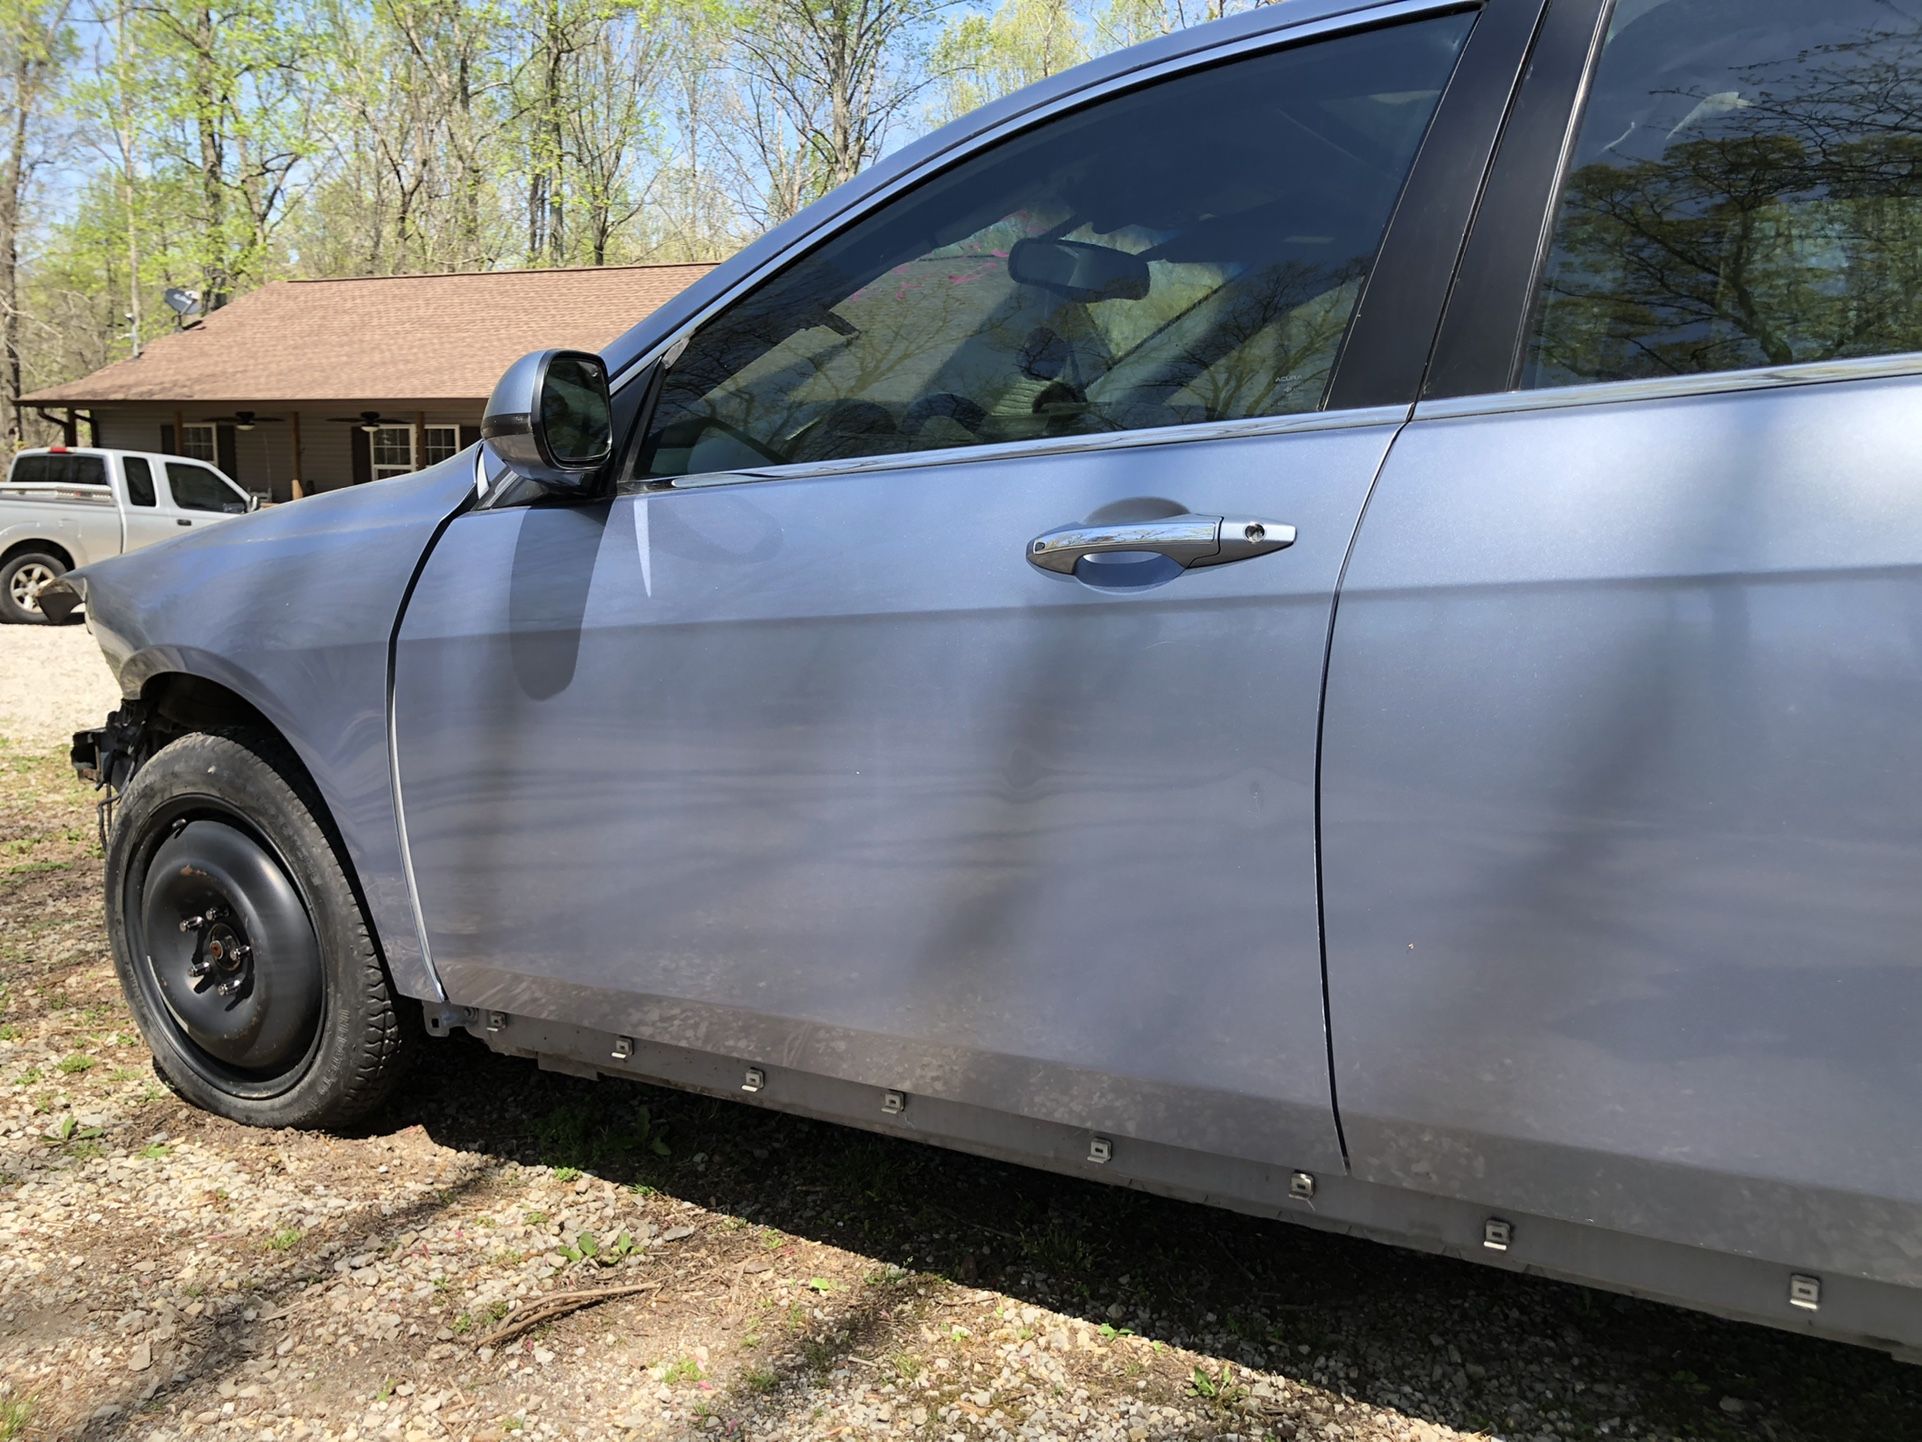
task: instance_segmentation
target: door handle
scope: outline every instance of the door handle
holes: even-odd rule
[[[1042,569],[1070,576],[1083,557],[1113,552],[1150,552],[1177,561],[1184,569],[1223,564],[1285,549],[1296,542],[1295,526],[1251,519],[1187,514],[1151,521],[1070,526],[1047,532],[1028,543],[1028,561]]]
[[[192,522],[191,519],[182,517],[183,518],[177,518],[176,523],[179,526],[191,526]]]

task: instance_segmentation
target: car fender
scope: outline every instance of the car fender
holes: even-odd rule
[[[91,628],[127,699],[150,700],[164,677],[188,677],[229,690],[274,726],[305,767],[341,838],[395,984],[405,995],[438,1000],[442,995],[421,939],[407,876],[393,781],[389,708],[392,638],[408,589],[441,529],[475,494],[478,454],[473,447],[419,473],[320,495],[251,514],[70,573],[57,584],[67,607],[84,603]]]

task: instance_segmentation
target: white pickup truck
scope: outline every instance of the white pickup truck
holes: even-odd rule
[[[29,623],[46,621],[38,602],[39,591],[61,573],[254,509],[258,500],[213,466],[177,456],[121,450],[57,447],[18,452],[0,489],[0,620]]]

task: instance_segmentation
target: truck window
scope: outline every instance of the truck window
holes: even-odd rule
[[[99,456],[56,454],[42,452],[18,456],[8,480],[17,483],[33,483],[67,485],[103,486],[107,484],[103,459]]]
[[[134,506],[150,508],[156,506],[156,489],[149,462],[142,457],[123,457],[123,467],[129,503]]]
[[[168,462],[166,468],[168,481],[176,507],[187,510],[234,514],[246,511],[246,501],[216,474],[198,465]]]

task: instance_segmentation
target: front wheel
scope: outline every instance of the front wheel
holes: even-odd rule
[[[9,622],[27,624],[47,624],[49,619],[39,606],[39,593],[68,569],[60,557],[50,553],[30,550],[16,553],[0,564],[0,618]]]
[[[162,1074],[186,1100],[238,1122],[271,1127],[337,1127],[353,1121],[382,1102],[396,1081],[410,1042],[367,921],[299,767],[280,745],[259,736],[235,734],[193,734],[170,743],[137,772],[120,799],[107,857],[106,898],[110,936],[121,987]]]

